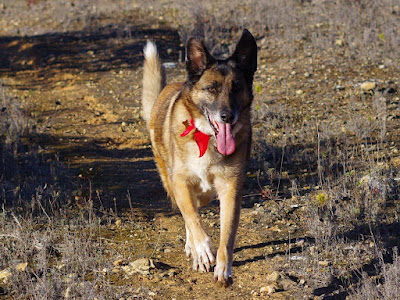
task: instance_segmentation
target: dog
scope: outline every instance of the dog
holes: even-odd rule
[[[252,135],[251,122],[251,108],[253,97],[253,79],[257,66],[257,44],[252,34],[245,28],[233,53],[229,58],[222,60],[214,58],[206,48],[204,40],[199,37],[191,37],[186,43],[186,64],[187,78],[185,82],[165,84],[165,73],[154,42],[148,41],[143,50],[145,59],[143,73],[142,116],[147,123],[156,164],[165,189],[173,202],[179,209],[184,219],[186,230],[186,238],[185,251],[187,256],[193,258],[193,269],[208,273],[215,262],[214,278],[217,283],[226,287],[232,284],[232,267],[234,243],[239,222],[242,197],[242,190],[246,166],[250,153]],[[210,238],[202,227],[199,208],[209,203],[216,195],[220,202],[220,243],[216,253]]]

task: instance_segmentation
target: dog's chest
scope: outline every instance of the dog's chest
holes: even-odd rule
[[[213,150],[208,149],[206,153],[203,157],[198,157],[194,155],[189,156],[186,163],[189,170],[192,174],[194,181],[199,185],[201,192],[205,193],[210,192],[214,190],[214,185],[213,180],[214,182],[215,171],[219,168],[218,163],[213,156],[215,154]]]

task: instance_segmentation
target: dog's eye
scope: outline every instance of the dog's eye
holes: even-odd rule
[[[213,94],[215,94],[217,91],[216,87],[212,86],[211,86],[207,88],[207,91]]]

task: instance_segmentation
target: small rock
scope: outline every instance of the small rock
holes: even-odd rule
[[[113,262],[114,267],[115,266],[117,266],[126,265],[127,263],[125,259],[119,259]]]
[[[279,227],[275,225],[276,226],[272,226],[268,229],[275,232],[281,232],[282,231]]]
[[[375,89],[376,85],[376,83],[374,82],[365,82],[363,83],[362,83],[360,87],[361,89],[361,90],[365,91],[369,91]]]
[[[289,259],[292,261],[305,261],[307,258],[304,256],[293,255],[292,257],[291,255]]]
[[[176,63],[170,62],[167,62],[163,63],[163,65],[165,69],[169,69],[176,68]]]
[[[322,261],[318,261],[318,265],[322,267],[326,267],[330,265],[330,262],[326,260]]]
[[[302,95],[304,93],[303,90],[299,89],[297,90],[296,91],[296,95]]]
[[[277,282],[281,276],[278,272],[274,271],[268,275],[266,279],[267,279],[268,282]]]
[[[18,271],[25,271],[27,267],[28,263],[24,262],[26,263],[20,263],[15,266],[15,269]]]
[[[260,293],[264,294],[268,294],[269,295],[274,293],[280,288],[275,284],[270,284],[272,285],[267,285],[260,288]]]
[[[289,290],[293,288],[297,285],[294,281],[286,277],[287,278],[282,279],[279,283],[281,287],[282,285],[283,290]]]
[[[12,274],[12,273],[10,268],[7,268],[0,271],[0,281],[7,282],[10,277]]]
[[[335,45],[340,46],[338,47],[342,47],[344,43],[343,40],[339,39],[338,39],[336,40],[335,41]]]
[[[136,273],[138,273],[144,275],[148,275],[150,274],[150,270],[156,268],[152,259],[145,258],[141,258],[133,262],[131,262],[126,266],[122,266],[122,268],[127,274],[128,275],[132,275]]]

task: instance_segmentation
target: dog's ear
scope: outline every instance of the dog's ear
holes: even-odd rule
[[[186,68],[188,73],[191,80],[198,80],[202,74],[209,66],[215,62],[215,60],[208,51],[202,39],[196,37],[192,37],[187,41],[186,54]]]
[[[247,74],[252,81],[254,73],[257,69],[257,45],[255,40],[252,34],[246,29],[244,29],[241,37],[238,43],[234,52],[230,58],[232,60],[237,63],[237,67]]]

